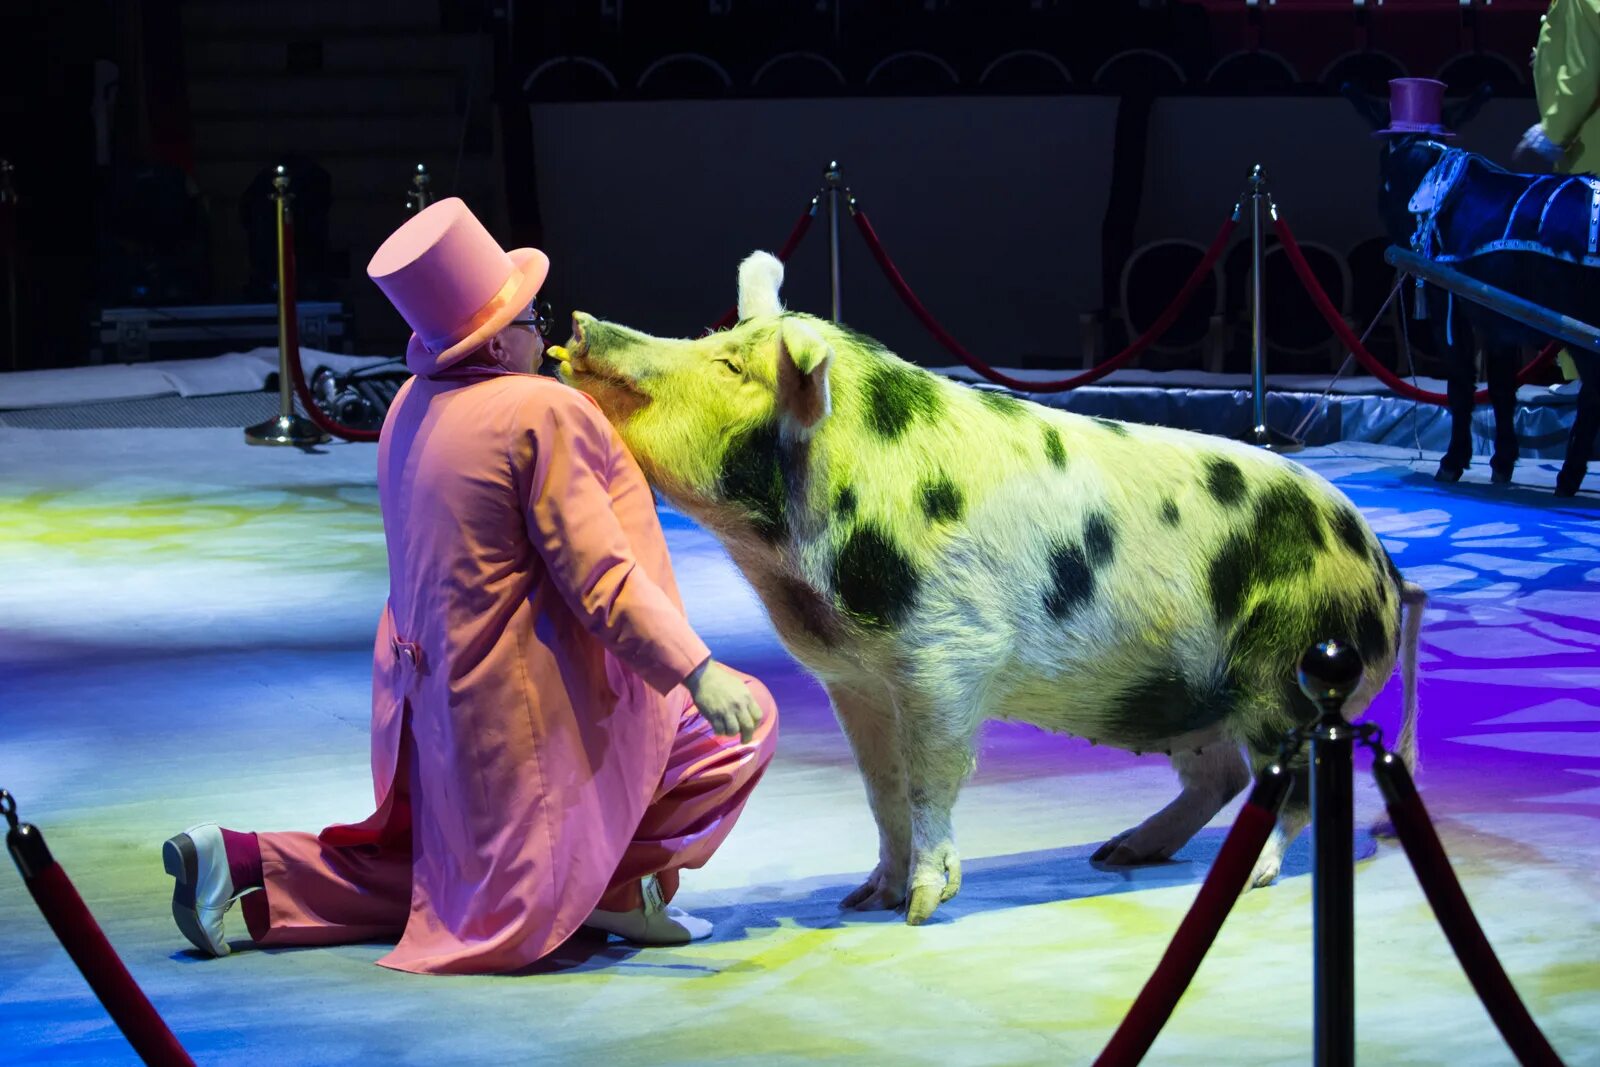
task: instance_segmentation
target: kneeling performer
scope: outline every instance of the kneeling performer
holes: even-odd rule
[[[550,267],[545,253],[529,248],[505,252],[458,198],[419,211],[379,247],[367,270],[414,331],[405,358],[415,376],[399,391],[384,423],[378,450],[378,484],[391,580],[374,647],[371,752],[377,811],[363,822],[310,832],[235,833],[209,822],[172,837],[163,849],[178,927],[201,952],[225,956],[224,916],[239,898],[250,935],[260,947],[399,939],[379,965],[418,973],[492,973],[526,968],[586,925],[644,944],[679,944],[710,935],[711,924],[669,906],[683,868],[700,868],[726,838],[773,754],[777,736],[775,704],[760,682],[716,663],[685,617],[652,494],[636,463],[592,399],[535,372],[545,350],[531,304]]]

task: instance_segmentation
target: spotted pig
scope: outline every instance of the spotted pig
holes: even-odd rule
[[[1123,865],[1166,858],[1187,842],[1276,755],[1281,736],[1315,712],[1294,681],[1300,655],[1317,640],[1340,635],[1357,644],[1366,673],[1343,713],[1358,716],[1389,679],[1403,645],[1403,757],[1415,765],[1416,649],[1425,594],[1403,578],[1355,506],[1325,479],[1275,454],[1210,436],[1069,414],[955,382],[906,363],[869,337],[780,305],[781,262],[759,251],[740,265],[738,325],[695,340],[661,339],[578,312],[560,377],[598,400],[660,494],[717,536],[759,595],[787,649],[824,684],[864,779],[881,840],[877,866],[844,905],[866,909],[906,907],[910,924],[922,923],[961,885],[951,809],[974,764],[974,734],[986,717],[1019,721],[1131,751],[1167,753],[1183,787],[1174,802],[1103,844],[1095,858]],[[1276,878],[1283,850],[1309,819],[1307,794],[1293,795],[1252,878],[1260,886]]]

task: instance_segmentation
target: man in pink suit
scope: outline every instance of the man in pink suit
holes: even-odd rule
[[[685,618],[651,491],[632,457],[590,397],[535,372],[544,349],[530,305],[550,266],[538,249],[502,250],[459,198],[430,205],[399,228],[373,256],[367,271],[414,330],[405,359],[413,374],[389,410],[378,447],[378,480],[391,582],[374,649],[371,749],[376,811],[365,821],[312,833],[236,833],[207,822],[165,842],[162,857],[175,882],[173,914],[181,930],[202,953],[226,955],[223,917],[237,898],[257,946],[306,945],[398,938],[380,965],[420,973],[506,973],[533,964],[586,924],[644,944],[679,944],[710,934],[710,924],[669,906],[681,869],[701,867],[728,834],[771,757],[777,738],[775,705],[761,682],[717,664]]]

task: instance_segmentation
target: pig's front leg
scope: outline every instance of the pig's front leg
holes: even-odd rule
[[[962,876],[959,856],[953,839],[952,812],[961,786],[974,767],[972,743],[975,724],[966,716],[914,700],[899,701],[900,744],[906,763],[912,839],[908,925],[924,924],[940,904],[952,899],[960,889]]]
[[[878,864],[866,881],[843,899],[840,907],[859,910],[893,910],[904,904],[910,862],[911,832],[904,763],[898,745],[894,707],[885,690],[869,695],[841,685],[829,685],[828,690],[837,717],[850,744],[864,782],[871,810],[879,832],[880,846]]]

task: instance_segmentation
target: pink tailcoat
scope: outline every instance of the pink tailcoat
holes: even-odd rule
[[[590,397],[535,375],[500,375],[469,382],[415,377],[397,394],[380,437],[378,481],[392,583],[375,645],[371,749],[377,810],[365,823],[324,830],[325,845],[356,845],[381,841],[393,815],[396,763],[405,729],[415,741],[416,779],[411,788],[414,851],[410,915],[402,938],[380,964],[407,971],[446,973],[507,971],[535,962],[570,936],[597,905],[661,780],[687,697],[667,697],[710,653],[686,621],[651,492],[637,465]]]

